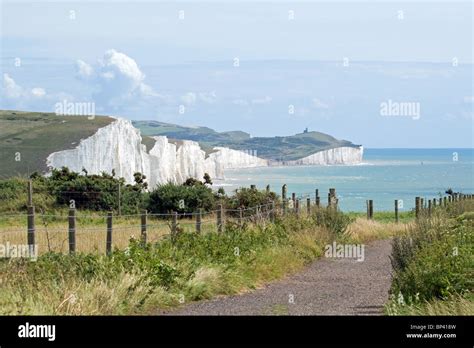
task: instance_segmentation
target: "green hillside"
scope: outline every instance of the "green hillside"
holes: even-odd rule
[[[141,131],[142,135],[164,135],[170,138],[186,140],[191,140],[206,143],[213,144],[217,142],[236,141],[242,141],[250,139],[250,134],[241,131],[219,132],[207,127],[188,127],[155,121],[132,121],[132,124]]]
[[[291,136],[275,137],[252,137],[247,133],[239,131],[225,132],[218,132],[206,127],[187,127],[154,121],[133,121],[134,126],[140,129],[143,134],[150,135],[164,135],[172,139],[185,139],[197,141],[208,152],[215,146],[221,146],[244,151],[257,151],[257,156],[268,159],[278,161],[287,161],[296,160],[310,155],[318,151],[343,146],[354,147],[359,146],[345,140],[339,140],[329,135],[316,131],[302,133]]]
[[[97,116],[90,121],[87,116],[59,116],[52,113],[0,110],[0,178],[26,174],[36,171],[46,171],[46,159],[49,154],[56,151],[75,148],[81,140],[91,136],[100,128],[112,123],[113,119],[107,116]],[[152,138],[144,137],[143,143],[149,148],[155,143]]]

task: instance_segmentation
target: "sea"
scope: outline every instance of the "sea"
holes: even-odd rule
[[[215,180],[214,186],[223,187],[229,195],[238,188],[256,185],[258,189],[264,189],[269,184],[271,189],[281,195],[281,186],[286,183],[288,195],[294,193],[306,203],[306,198],[315,199],[315,190],[318,189],[321,202],[326,204],[329,188],[335,188],[341,211],[366,212],[366,200],[373,199],[374,211],[394,211],[394,200],[400,200],[400,211],[414,209],[415,197],[419,196],[426,199],[439,198],[448,189],[463,193],[474,193],[474,148],[429,149],[365,149],[362,163],[354,165],[306,166],[278,166],[227,170],[225,180]]]

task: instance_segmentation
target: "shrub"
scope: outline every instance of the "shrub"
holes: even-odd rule
[[[352,220],[349,216],[343,213],[337,209],[329,209],[319,208],[313,216],[316,221],[317,225],[324,226],[327,230],[331,232],[336,236],[341,236],[347,231],[348,227]]]
[[[192,185],[178,185],[171,183],[160,185],[150,193],[147,205],[149,211],[153,213],[168,213],[172,211],[175,211],[179,213],[189,213],[197,211],[197,209],[201,208],[205,210],[210,210],[214,209],[216,202],[216,197],[210,188],[202,184]]]
[[[121,192],[120,199],[121,209],[123,213],[136,213],[145,206],[144,204],[142,192],[147,188],[146,177],[140,173],[134,173],[135,185],[124,185],[125,181],[122,177],[120,179],[106,173],[99,175],[88,175],[86,170],[82,176],[78,173],[72,172],[64,166],[61,170],[53,169],[51,177],[47,178],[46,182],[58,205],[69,205],[73,200],[76,208],[95,210],[105,210],[118,209],[119,201],[119,185]]]
[[[236,209],[240,207],[246,208],[251,207],[255,207],[261,205],[265,205],[272,201],[276,201],[278,197],[275,192],[268,192],[265,190],[260,191],[256,189],[250,188],[240,188],[235,191],[235,195],[230,198],[227,203],[227,206],[232,209]]]

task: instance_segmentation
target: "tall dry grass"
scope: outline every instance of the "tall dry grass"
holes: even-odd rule
[[[396,223],[394,222],[384,223],[359,217],[348,226],[347,235],[353,240],[358,243],[367,243],[374,240],[379,239],[384,239],[399,235],[405,234],[407,230],[414,222],[402,223]]]

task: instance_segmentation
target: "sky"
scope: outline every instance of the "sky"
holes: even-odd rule
[[[207,126],[219,131],[242,130],[254,136],[290,135],[301,132],[306,127],[369,147],[473,147],[474,96],[473,87],[473,2],[443,1],[394,2],[382,1],[313,1],[297,2],[275,1],[219,1],[139,2],[5,1],[1,3],[0,50],[0,67],[2,79],[0,108],[54,112],[56,103],[94,103],[96,114],[108,114],[138,120],[148,119],[193,126]]]

